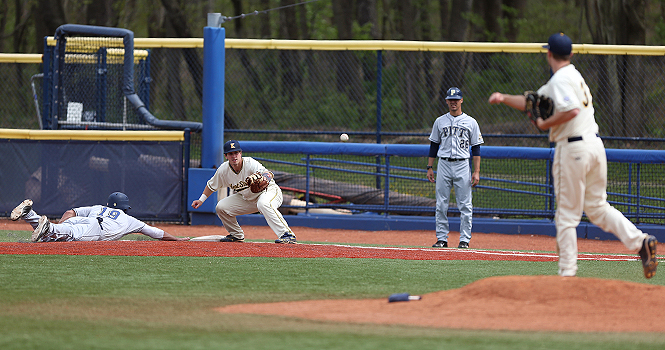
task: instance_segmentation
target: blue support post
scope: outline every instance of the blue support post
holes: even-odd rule
[[[381,144],[381,136],[382,114],[382,51],[378,49],[377,54],[377,82],[376,123],[376,140],[377,144]],[[378,173],[380,172],[380,168],[381,162],[379,156],[376,156],[376,162],[377,166],[376,171]],[[376,176],[376,188],[379,189],[381,188],[381,180],[380,176]]]
[[[225,82],[224,78],[225,72],[225,28],[209,27],[204,27],[203,102],[202,108],[203,114],[202,147],[201,154],[201,164],[202,168],[213,168],[218,166],[223,163],[224,159],[223,153],[224,133],[224,86]]]
[[[627,210],[628,214],[632,212],[632,207],[633,201],[630,195],[632,195],[632,168],[633,163],[628,163],[628,196],[629,194],[628,200],[627,200],[629,204]]]
[[[139,86],[138,93],[140,98],[143,102],[146,109],[150,110],[150,85],[151,81],[150,70],[150,64],[151,52],[152,51],[148,50],[148,55],[145,60],[140,60],[138,65],[139,73]]]
[[[182,224],[189,225],[188,207],[189,203],[188,183],[189,179],[188,180],[190,157],[191,135],[191,131],[188,127],[184,131],[183,156],[183,164],[184,172],[183,170],[182,189],[182,199],[181,222]]]
[[[52,93],[50,96],[52,102],[51,106],[50,123],[50,129],[54,130],[58,129],[58,120],[63,117],[59,114],[63,113],[63,108],[59,97],[62,96],[62,83],[61,70],[64,68],[60,66],[60,59],[64,62],[66,39],[56,36],[56,45],[54,50],[53,67]]]
[[[390,157],[389,155],[385,155],[385,191],[384,198],[385,212],[385,216],[389,216],[389,207],[390,182],[389,178],[390,174]]]
[[[43,66],[42,97],[43,104],[42,115],[42,129],[51,129],[52,108],[53,102],[51,98],[52,91],[51,89],[53,76],[51,63],[53,59],[53,47],[48,46],[48,38],[44,37],[44,51],[42,68]]]
[[[636,180],[636,223],[640,223],[641,193],[641,165],[640,163],[636,163],[636,173],[637,171]]]
[[[309,214],[309,200],[310,202],[309,194],[310,192],[309,188],[310,182],[310,156],[311,155],[307,154],[306,159],[306,170],[305,197],[305,212]]]
[[[98,51],[96,83],[96,121],[105,122],[106,113],[107,89],[107,52],[106,48],[100,48]]]
[[[377,144],[381,143],[382,118],[382,52],[380,49],[377,53],[377,94],[376,119],[377,123],[376,128],[376,136]]]

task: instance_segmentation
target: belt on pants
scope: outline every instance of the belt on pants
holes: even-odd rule
[[[101,229],[102,226],[103,219],[102,217],[98,217],[96,218],[100,226]]]
[[[442,157],[439,159],[444,160],[451,162],[461,161],[465,161],[468,159],[462,158],[463,159],[447,158]]]
[[[575,137],[570,137],[567,139],[568,143],[584,140],[582,136],[577,136]],[[599,135],[597,134],[594,135],[597,137],[599,137]]]

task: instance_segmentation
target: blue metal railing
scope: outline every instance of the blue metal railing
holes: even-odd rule
[[[425,169],[400,165],[395,167],[391,161],[391,156],[412,157],[427,157],[428,145],[387,145],[336,143],[243,141],[243,150],[247,153],[253,152],[291,154],[303,154],[299,161],[288,161],[267,157],[253,157],[263,162],[299,167],[305,168],[305,211],[315,208],[349,209],[355,212],[362,211],[378,212],[388,215],[393,213],[434,214],[434,206],[391,204],[391,197],[399,194],[390,190],[391,186],[396,180],[423,183],[429,182],[423,177],[410,176],[404,173],[425,174]],[[476,191],[493,191],[507,194],[507,198],[513,195],[545,199],[544,206],[534,204],[533,208],[527,209],[500,207],[474,207],[475,214],[524,216],[552,218],[555,213],[555,199],[551,173],[554,150],[547,148],[510,147],[484,146],[483,151],[483,159],[517,159],[545,161],[544,173],[540,176],[544,181],[506,179],[489,174],[480,178],[483,184],[475,187]],[[623,200],[609,201],[610,204],[627,208],[624,213],[627,217],[637,221],[646,220],[662,220],[665,224],[665,189],[661,197],[657,189],[646,197],[642,189],[644,173],[640,164],[665,164],[665,151],[637,150],[614,150],[607,150],[608,162],[627,164],[627,193],[607,192],[610,196],[623,198]],[[310,194],[317,191],[312,184],[314,180],[313,174],[316,170],[345,173],[349,176],[355,175],[376,177],[377,183],[376,189],[383,198],[382,203],[367,204],[347,203],[312,203]],[[346,154],[373,157],[379,160],[379,164],[370,161],[346,160],[325,156]],[[455,207],[450,207],[451,213],[459,213]],[[354,169],[344,168],[346,164]]]

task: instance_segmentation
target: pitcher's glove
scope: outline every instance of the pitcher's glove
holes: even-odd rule
[[[526,97],[526,101],[525,112],[533,124],[536,125],[536,121],[539,117],[545,120],[553,114],[554,109],[554,105],[552,99],[548,97],[540,95],[533,91],[525,91],[524,96]]]
[[[251,192],[255,193],[259,193],[267,188],[270,180],[263,174],[257,172],[247,177],[245,181],[249,187]]]

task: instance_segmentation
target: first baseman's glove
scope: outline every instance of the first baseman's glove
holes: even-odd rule
[[[554,105],[552,99],[548,97],[540,95],[533,91],[525,91],[524,95],[526,98],[526,105],[525,112],[528,116],[532,123],[536,124],[536,120],[540,117],[544,120],[551,116],[554,110]]]
[[[263,174],[257,172],[249,176],[245,180],[251,191],[251,192],[256,193],[260,192],[264,190],[268,187],[269,181]]]

